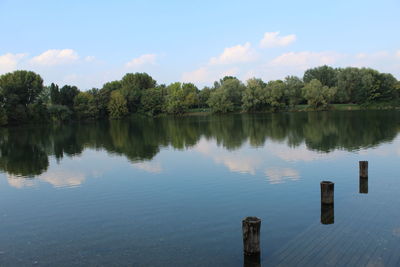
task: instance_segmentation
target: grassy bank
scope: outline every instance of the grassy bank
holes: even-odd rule
[[[343,111],[348,110],[346,111],[359,110],[381,110],[400,109],[400,107],[391,103],[375,103],[373,104],[364,105],[352,104],[333,104],[329,106],[329,107],[325,109],[321,109],[320,111],[325,110],[339,110]],[[191,109],[183,115],[193,116],[194,115],[207,115],[212,114],[211,108],[194,108],[196,109]],[[315,111],[319,111],[307,105],[296,105],[296,106],[287,110],[277,111],[280,112],[296,112]],[[244,113],[239,108],[232,113]],[[263,112],[256,112],[259,113],[270,113],[270,111],[265,111]]]

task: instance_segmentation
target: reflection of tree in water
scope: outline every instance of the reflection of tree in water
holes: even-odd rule
[[[49,165],[48,158],[48,154],[46,150],[47,143],[44,137],[44,132],[39,129],[26,129],[22,128],[18,129],[13,129],[1,129],[0,134],[1,135],[0,142],[0,169],[12,175],[18,175],[29,176],[38,175],[45,171]]]
[[[400,116],[398,111],[386,112],[375,111],[361,112],[313,112],[309,113],[309,119],[307,123],[304,127],[304,139],[307,145],[310,149],[328,152],[338,148],[345,149],[350,151],[375,146],[383,142],[393,140],[397,134]]]
[[[218,116],[211,117],[206,125],[204,126],[208,128],[209,137],[215,138],[218,145],[221,145],[227,149],[232,150],[240,148],[247,139],[246,131],[244,131],[243,122],[242,116],[234,115],[216,115]]]
[[[53,156],[59,161],[65,156],[72,156],[81,154],[86,148],[107,150],[107,152],[125,156],[133,162],[141,160],[150,160],[159,152],[161,147],[171,146],[176,149],[185,149],[196,145],[200,138],[215,139],[217,144],[229,150],[239,149],[247,140],[254,147],[263,146],[268,139],[277,142],[283,142],[292,147],[305,143],[309,149],[326,152],[336,149],[356,150],[377,145],[382,142],[393,140],[397,134],[400,116],[398,111],[354,111],[350,112],[310,112],[267,114],[237,114],[213,116],[162,117],[158,118],[134,117],[124,120],[107,121],[90,123],[75,123],[68,125],[30,126],[0,129],[0,169],[10,174],[24,176],[31,176],[38,175],[47,170],[48,164],[48,156]]]

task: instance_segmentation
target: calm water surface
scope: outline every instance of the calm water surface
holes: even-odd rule
[[[135,118],[111,122],[45,126],[28,126],[0,129],[0,266],[243,266],[241,220],[248,215],[262,218],[261,237],[261,262],[263,266],[337,265],[362,266],[369,264],[377,266],[395,266],[400,264],[400,177],[399,173],[400,145],[400,111],[353,111],[184,117],[180,118]],[[335,181],[335,201],[334,210],[321,209],[319,183],[323,180]],[[369,178],[367,183],[360,181],[358,174],[358,160],[369,160]]]

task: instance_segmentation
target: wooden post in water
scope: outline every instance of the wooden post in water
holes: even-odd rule
[[[329,181],[323,181],[320,183],[321,191],[321,203],[324,204],[329,204],[329,205],[334,203],[334,183]]]
[[[247,256],[258,256],[259,258],[260,252],[260,235],[261,221],[259,218],[255,217],[247,217],[242,221],[243,239],[243,243],[244,255]]]
[[[359,170],[360,178],[368,178],[368,161],[359,161]]]

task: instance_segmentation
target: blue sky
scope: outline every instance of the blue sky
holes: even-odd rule
[[[356,0],[316,1],[312,0],[294,1],[281,0],[277,1],[135,1],[36,1],[0,0],[0,26],[1,30],[0,49],[0,74],[17,69],[28,69],[39,73],[47,83],[74,84],[84,90],[93,87],[100,87],[104,82],[119,79],[127,72],[149,72],[160,84],[178,81],[193,82],[200,86],[211,85],[213,81],[225,75],[234,75],[243,80],[253,77],[258,77],[267,80],[283,78],[287,75],[302,75],[305,69],[324,64],[343,67],[347,66],[372,67],[384,72],[390,72],[400,79],[400,0],[362,1]]]

